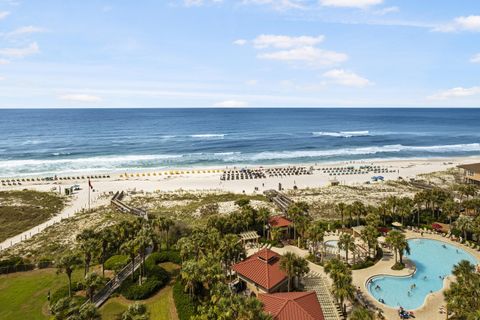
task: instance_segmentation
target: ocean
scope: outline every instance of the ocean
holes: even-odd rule
[[[191,109],[39,109],[0,110],[0,177],[64,174],[83,172],[98,172],[153,169],[243,165],[315,163],[365,159],[388,159],[469,156],[480,155],[480,109],[294,109]]]

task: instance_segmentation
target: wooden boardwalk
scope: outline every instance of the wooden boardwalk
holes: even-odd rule
[[[289,198],[284,194],[275,190],[271,189],[273,190],[266,190],[264,193],[267,198],[279,207],[279,208],[283,213],[287,212],[289,207],[295,202]]]
[[[134,260],[129,263],[111,280],[100,290],[92,297],[92,302],[97,308],[107,301],[109,297],[113,294],[115,290],[119,288],[125,279],[129,277],[141,266],[142,260],[140,255],[137,255]],[[111,201],[111,205],[120,211],[138,216],[148,221],[148,213],[144,210],[132,207],[127,205],[122,201],[124,196],[124,191],[120,192],[116,192]],[[146,258],[150,255],[153,249],[152,247],[148,247],[146,251]],[[85,304],[89,302],[87,301]]]

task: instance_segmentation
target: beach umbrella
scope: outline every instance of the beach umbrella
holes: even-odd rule
[[[432,228],[438,231],[441,231],[442,230],[442,226],[441,225],[437,223],[433,223],[432,226]]]

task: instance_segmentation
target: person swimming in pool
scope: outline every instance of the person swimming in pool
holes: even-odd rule
[[[375,290],[379,290],[382,288],[378,285],[376,285],[375,288]]]
[[[416,284],[415,283],[410,286],[411,289],[415,289],[416,288]]]
[[[443,244],[442,247],[446,249],[447,248],[445,244]]]
[[[427,280],[427,277],[426,274],[423,278],[423,280]]]

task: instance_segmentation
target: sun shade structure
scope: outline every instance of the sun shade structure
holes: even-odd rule
[[[233,266],[233,270],[236,272],[240,279],[251,285],[254,291],[268,293],[279,291],[287,281],[287,276],[285,272],[280,269],[280,255],[269,249],[265,248]]]
[[[394,222],[393,221],[392,226],[399,228],[402,227],[402,224],[399,222]]]
[[[273,216],[269,218],[268,223],[271,227],[275,227],[280,228],[290,227],[292,225],[292,221],[288,219],[283,216],[279,215],[275,216]]]
[[[322,309],[318,301],[316,293],[313,290],[308,292],[294,292],[286,293],[264,294],[259,294],[259,298],[264,305],[265,312],[271,315],[274,320],[324,320]]]

